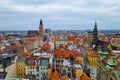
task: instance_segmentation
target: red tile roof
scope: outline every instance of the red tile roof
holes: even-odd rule
[[[89,52],[89,56],[93,57],[97,57],[97,53],[96,53],[92,50],[86,46],[84,45],[81,46],[85,49],[85,50]]]
[[[89,78],[85,73],[80,76],[80,80],[91,80],[93,79]]]
[[[68,80],[70,78],[67,76],[61,76],[61,80]]]
[[[52,76],[51,79],[52,80],[58,80],[60,76],[60,73],[57,71],[55,71]]]
[[[25,52],[23,53],[27,56],[29,56],[35,53],[32,52]]]
[[[7,46],[5,49],[5,51],[9,52],[17,50],[15,51],[23,51],[25,49],[21,46],[17,46],[13,45],[11,46]]]
[[[36,58],[32,57],[28,57],[30,58],[26,58],[26,66],[35,66],[35,62]]]
[[[73,55],[74,57],[77,56],[83,56],[77,51],[72,51],[59,49],[54,51],[55,52],[54,55],[55,58],[59,58],[62,57],[66,59],[70,59],[70,55]]]

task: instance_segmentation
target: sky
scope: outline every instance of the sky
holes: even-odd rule
[[[3,30],[37,30],[39,27],[39,22],[41,18],[43,20],[44,28],[49,28],[53,30],[61,30],[65,29],[70,30],[92,30],[94,26],[95,21],[97,22],[98,28],[99,29],[120,29],[120,0],[0,0],[0,31]]]

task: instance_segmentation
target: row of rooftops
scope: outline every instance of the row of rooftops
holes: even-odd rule
[[[0,54],[0,59],[5,58],[11,58],[17,56],[17,53],[13,54],[10,54],[6,52],[2,54]]]
[[[52,54],[49,54],[49,53],[37,53],[37,55],[33,55],[36,54],[36,53],[33,53],[33,54],[28,56],[26,54],[23,56],[19,58],[18,58],[18,60],[17,60],[19,62],[19,61],[22,61],[25,62],[25,63],[27,66],[36,66],[38,63],[39,59],[41,62],[42,60],[47,60],[50,63],[52,62],[52,59],[51,59],[52,58]],[[39,56],[38,54],[40,54]],[[24,52],[27,53],[27,52]],[[41,54],[42,54],[42,55]],[[44,54],[44,55],[43,55]]]
[[[116,76],[118,76],[117,80],[118,79],[119,80],[120,79],[119,75],[120,77],[119,73],[120,75],[120,51],[118,50],[111,50],[106,47],[107,48],[103,47],[105,48],[100,48],[98,52],[98,60],[103,67],[106,71],[112,71],[110,72],[115,73]],[[116,72],[117,72],[117,73],[116,74]]]

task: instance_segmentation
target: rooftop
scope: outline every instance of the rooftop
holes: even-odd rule
[[[63,66],[70,66],[70,62],[68,60],[64,59],[63,60]]]
[[[80,68],[81,70],[82,66],[79,64],[74,64],[75,68]]]

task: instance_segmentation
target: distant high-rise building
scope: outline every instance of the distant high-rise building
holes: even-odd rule
[[[96,44],[98,40],[98,33],[97,26],[97,22],[95,22],[93,33],[93,45],[97,45]]]
[[[43,41],[44,35],[44,29],[42,19],[40,19],[39,30],[39,37],[42,38]]]

